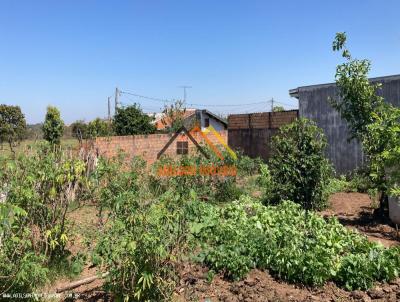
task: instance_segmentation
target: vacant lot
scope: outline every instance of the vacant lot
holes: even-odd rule
[[[24,151],[14,160],[2,159],[1,182],[7,201],[1,204],[3,224],[2,275],[1,291],[5,293],[40,293],[55,300],[80,301],[115,300],[125,297],[139,301],[336,301],[366,301],[370,299],[383,299],[396,301],[399,290],[398,268],[400,264],[400,253],[393,225],[374,214],[376,205],[367,194],[358,192],[362,179],[331,178],[321,186],[319,209],[304,210],[302,203],[279,198],[287,189],[274,180],[275,171],[260,161],[241,156],[235,161],[228,156],[223,160],[211,156],[207,158],[200,154],[173,159],[164,157],[150,167],[140,158],[128,159],[122,154],[115,158],[93,160],[92,156],[83,152],[71,152],[66,148],[56,151],[44,145],[36,145],[28,152]],[[156,172],[164,165],[177,166],[234,165],[238,172],[236,176],[175,175],[170,177],[161,176]]]

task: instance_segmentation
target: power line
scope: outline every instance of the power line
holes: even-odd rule
[[[230,107],[242,107],[254,105],[267,105],[272,102],[275,103],[286,106],[294,108],[298,107],[295,105],[277,101],[272,99],[270,100],[262,101],[245,103],[237,104],[209,104],[191,103],[187,103],[188,106],[208,107],[212,107],[216,108],[221,107],[225,108]],[[119,93],[122,94],[134,96],[143,99],[155,101],[164,103],[174,103],[175,101],[173,100],[163,99],[152,97],[142,95],[126,91],[123,91],[119,90]],[[184,87],[189,88],[189,85]],[[132,99],[129,100],[133,101]],[[265,111],[265,108],[264,110],[261,111]]]
[[[121,94],[125,94],[130,95],[141,98],[151,100],[165,103],[166,102],[173,102],[175,101],[171,101],[166,99],[162,99],[150,97],[145,96],[129,92],[125,91],[120,91]]]
[[[209,104],[201,104],[191,103],[187,105],[190,105],[197,106],[214,107],[236,107],[252,105],[262,104],[266,104],[270,101],[263,101],[259,102],[250,103],[238,104],[223,105]]]
[[[162,109],[160,108],[152,107],[144,106],[140,105],[140,108],[143,110],[148,111],[152,113],[156,112]],[[124,102],[119,102],[120,105],[125,106],[129,105],[128,103]],[[133,102],[135,101],[131,100],[129,100]]]
[[[292,104],[285,103],[276,101],[274,99],[274,102],[279,104],[291,107],[298,107]]]
[[[223,105],[209,104],[189,103],[186,105],[196,106],[215,107],[232,107],[243,106],[261,104],[265,104],[271,101],[259,101],[261,102],[256,102],[240,104],[227,104]],[[165,103],[166,102],[175,102],[175,101],[164,99],[157,98],[145,96],[129,92],[125,91],[118,91],[122,94],[125,94],[130,95],[141,98],[151,100]]]

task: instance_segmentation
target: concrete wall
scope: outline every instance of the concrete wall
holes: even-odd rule
[[[348,141],[349,134],[346,122],[341,119],[337,111],[331,107],[328,99],[337,96],[338,91],[335,84],[325,84],[321,85],[317,85],[301,87],[297,88],[297,97],[299,100],[299,116],[314,120],[320,128],[324,130],[328,142],[327,155],[333,164],[338,173],[346,173],[360,166],[363,162],[363,156],[360,145],[356,140]],[[382,83],[382,89],[377,93],[384,97],[386,101],[400,107],[400,75],[396,76],[391,76],[371,79],[371,82],[378,82]],[[293,90],[290,95],[294,95]]]
[[[230,115],[228,118],[228,144],[232,149],[240,151],[253,158],[260,157],[265,160],[269,159],[271,155],[271,149],[270,145],[271,139],[278,131],[279,127],[291,123],[298,117],[298,110],[291,110],[293,111],[275,112],[273,113],[269,112],[246,114],[240,114]]]

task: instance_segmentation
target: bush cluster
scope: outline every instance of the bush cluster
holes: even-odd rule
[[[162,177],[156,172],[166,166],[181,167],[209,167],[213,166],[218,167],[225,167],[223,166],[235,167],[239,172],[238,161],[233,160],[228,153],[224,153],[224,160],[219,159],[209,148],[203,146],[203,150],[209,155],[207,159],[203,154],[199,153],[189,156],[183,156],[177,159],[173,159],[168,157],[163,157],[153,165],[152,172],[150,177],[153,188],[157,191],[162,192],[172,189],[176,192],[182,194],[186,194],[192,190],[198,195],[200,199],[212,202],[226,202],[237,199],[243,192],[237,185],[237,178],[235,175],[219,176],[210,176],[197,173],[194,175],[182,175],[166,177]]]
[[[7,292],[29,292],[46,282],[48,273],[48,266],[66,256],[66,246],[69,236],[67,225],[66,214],[71,203],[79,201],[85,194],[86,187],[85,166],[84,162],[68,153],[60,151],[55,152],[49,144],[43,144],[29,154],[20,154],[12,161],[5,159],[0,159],[0,193],[5,195],[5,200],[0,202],[0,277],[0,293]]]
[[[299,119],[294,122],[281,128],[278,135],[273,137],[272,146],[273,155],[269,163],[270,171],[273,182],[268,202],[278,202],[282,200],[291,200],[309,209],[319,209],[324,208],[327,204],[327,197],[324,193],[326,187],[332,174],[333,170],[331,165],[325,157],[326,139],[321,129],[316,126],[314,122],[306,119]]]
[[[308,285],[321,285],[330,280],[334,281],[348,289],[365,289],[371,287],[374,281],[387,281],[397,277],[400,263],[400,248],[386,249],[382,246],[369,242],[367,238],[342,226],[337,220],[333,218],[326,220],[317,214],[303,210],[300,206],[288,201],[283,202],[277,206],[264,206],[248,197],[243,197],[239,200],[226,207],[220,208],[209,205],[198,206],[198,213],[191,226],[191,231],[202,248],[202,252],[197,256],[214,271],[221,272],[227,277],[236,280],[244,277],[251,268],[267,269],[279,278]]]
[[[92,258],[100,270],[109,272],[105,284],[106,289],[114,293],[117,298],[126,299],[131,298],[138,301],[163,301],[169,299],[176,285],[178,278],[177,270],[187,248],[188,220],[187,210],[192,200],[198,198],[194,188],[200,193],[204,193],[210,190],[208,182],[201,178],[187,179],[183,177],[162,178],[147,171],[146,163],[141,158],[134,158],[129,168],[121,169],[126,163],[123,156],[114,160],[102,160],[97,170],[96,178],[100,188],[96,194],[100,207],[109,211],[108,222],[104,225],[102,233],[99,237]],[[165,164],[172,164],[173,160],[165,158],[161,162]],[[189,158],[181,158],[183,162],[188,163]]]
[[[139,202],[132,191],[130,194],[123,194],[118,197],[118,203],[116,207],[123,207],[124,211],[112,211],[110,217],[112,221],[99,239],[93,255],[93,262],[104,271],[109,271],[104,287],[115,294],[117,298],[124,298],[131,297],[138,301],[161,301],[168,300],[175,288],[177,279],[176,269],[183,252],[186,233],[186,224],[184,218],[184,207],[181,200],[177,199],[175,194],[171,192],[165,194],[153,203],[147,205]]]

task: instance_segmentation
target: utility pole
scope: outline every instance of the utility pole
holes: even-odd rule
[[[274,125],[273,121],[274,105],[274,100],[272,97],[271,102],[271,112],[269,116],[269,121],[270,127],[271,129]]]
[[[118,99],[120,92],[118,88],[119,87],[116,87],[115,92],[115,101],[114,99],[115,103],[115,113],[118,107]]]
[[[184,95],[184,99],[183,99],[186,104],[187,97],[187,94],[186,89],[188,88],[192,88],[192,86],[189,86],[183,85],[179,87],[182,88],[183,88]]]
[[[111,118],[111,97],[108,97],[108,119],[110,122]]]

